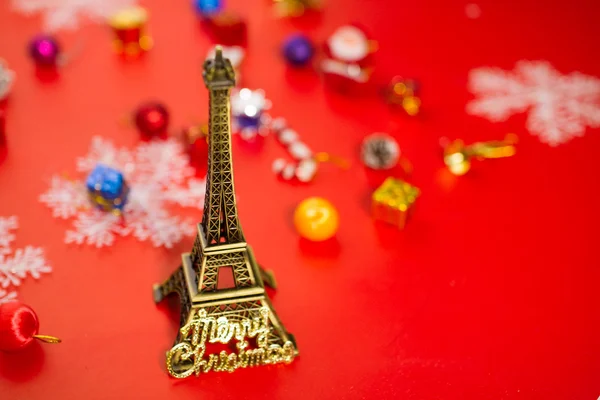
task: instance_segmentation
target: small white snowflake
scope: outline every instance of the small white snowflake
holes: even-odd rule
[[[16,249],[13,253],[10,245],[16,236],[10,232],[18,227],[18,221],[16,216],[10,217],[0,217],[0,304],[9,301],[17,299],[15,290],[8,290],[20,285],[25,278],[29,276],[35,279],[39,279],[42,274],[51,272],[52,268],[48,264],[44,256],[43,249],[31,246],[27,246],[22,249]]]
[[[10,248],[11,242],[15,240],[15,236],[12,232],[12,230],[15,230],[18,226],[17,216],[12,216],[10,217],[0,217],[0,254],[7,254],[10,252]]]
[[[1,289],[0,290],[0,304],[16,300],[16,296],[17,296],[16,292],[13,291],[9,292],[5,290]]]
[[[190,220],[171,215],[170,207],[174,205],[199,209],[203,207],[205,188],[205,181],[193,178],[194,170],[189,164],[188,156],[184,154],[182,144],[173,139],[142,143],[132,150],[115,147],[112,143],[96,136],[92,141],[89,153],[77,160],[77,170],[83,173],[89,173],[99,162],[122,171],[130,190],[127,201],[121,216],[98,210],[89,205],[84,181],[69,181],[64,178],[55,176],[48,191],[40,196],[40,200],[51,208],[55,217],[66,218],[75,217],[73,229],[67,230],[65,240],[68,243],[86,244],[100,247],[113,245],[116,236],[126,236],[131,235],[142,241],[149,241],[158,247],[163,246],[169,248],[180,241],[186,236],[192,236],[195,232],[195,224]]]
[[[47,273],[51,272],[51,267],[47,265],[42,249],[30,246],[27,246],[23,249],[17,249],[12,256],[0,255],[0,286],[4,288],[11,286],[19,286],[22,280],[28,276],[39,279],[42,273]]]
[[[88,197],[85,187],[76,181],[72,181],[66,178],[53,176],[51,182],[51,186],[49,190],[41,196],[41,200],[52,208],[53,216],[66,219],[76,215],[81,210],[89,207]]]
[[[55,31],[64,28],[77,28],[79,24],[79,18],[84,17],[93,20],[102,20],[111,16],[121,10],[135,5],[137,0],[12,0],[12,6],[14,10],[28,15],[36,13],[44,13],[44,26],[47,31]]]
[[[470,114],[485,117],[494,122],[503,121],[515,113],[529,112],[526,127],[532,134],[537,135],[542,142],[555,146],[566,142],[575,137],[583,136],[587,127],[595,128],[600,126],[600,79],[577,72],[562,75],[546,61],[521,61],[516,64],[514,71],[508,72],[498,68],[478,68],[471,71],[469,78],[469,89],[477,98],[467,104],[466,110]]]

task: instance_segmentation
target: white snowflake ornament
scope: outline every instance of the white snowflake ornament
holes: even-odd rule
[[[469,90],[477,97],[466,106],[467,113],[484,117],[494,122],[504,121],[514,114],[528,112],[526,128],[543,142],[553,146],[565,143],[575,137],[583,136],[587,127],[595,128],[600,127],[600,79],[577,72],[564,75],[555,70],[547,61],[519,61],[513,71],[508,72],[498,68],[478,68],[471,71],[469,78]]]
[[[10,253],[11,243],[17,237],[11,231],[15,230],[18,226],[17,216],[12,216],[10,217],[0,217],[0,254],[6,254]]]
[[[8,302],[17,300],[17,293],[14,291],[7,291],[0,288],[0,304]]]
[[[52,269],[48,264],[45,258],[43,250],[37,247],[29,246],[12,251],[11,242],[16,238],[12,231],[18,227],[18,221],[16,216],[9,217],[0,217],[0,304],[9,301],[16,300],[17,294],[13,289],[21,285],[22,281],[28,277],[39,279],[42,274],[49,273]]]
[[[54,217],[66,219],[74,217],[73,228],[66,232],[65,241],[69,243],[87,244],[98,247],[111,246],[117,236],[133,236],[139,240],[152,242],[153,246],[170,248],[187,236],[192,236],[195,232],[195,225],[193,221],[172,215],[171,206],[192,207],[200,210],[203,206],[205,190],[204,180],[193,178],[194,172],[180,142],[173,139],[141,143],[133,149],[117,148],[110,142],[99,137],[94,137],[88,154],[77,160],[77,171],[88,174],[99,162],[122,172],[130,189],[127,202],[120,216],[93,208],[88,199],[84,179],[74,181],[54,175],[49,190],[40,196],[40,201],[52,208]]]
[[[106,19],[121,10],[136,5],[137,0],[12,0],[12,6],[14,10],[28,15],[36,13],[43,13],[44,27],[49,32],[60,30],[64,28],[73,29],[79,27],[79,19],[82,17],[97,21]]]

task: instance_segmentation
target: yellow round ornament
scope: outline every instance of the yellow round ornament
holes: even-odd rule
[[[302,237],[312,241],[324,241],[334,236],[337,231],[339,224],[339,217],[336,209],[328,200],[318,197],[312,197],[304,200],[296,207],[294,214],[294,224],[297,231]]]

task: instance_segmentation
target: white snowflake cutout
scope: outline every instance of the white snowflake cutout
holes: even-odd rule
[[[12,301],[15,301],[17,298],[17,293],[14,291],[7,291],[0,288],[0,304]]]
[[[11,232],[18,227],[18,221],[16,216],[10,217],[0,217],[0,303],[16,300],[17,295],[13,288],[21,285],[22,281],[29,276],[35,279],[39,279],[42,274],[51,272],[52,268],[48,264],[41,248],[30,246],[12,251],[11,243],[16,236]]]
[[[36,13],[43,13],[44,27],[47,31],[55,31],[64,28],[74,29],[78,27],[80,17],[87,18],[93,20],[103,20],[124,9],[136,5],[137,0],[12,0],[12,6],[14,10],[28,15]]]
[[[10,217],[0,217],[0,254],[6,254],[10,253],[10,248],[11,242],[15,240],[15,236],[12,232],[12,230],[15,230],[18,226],[17,216],[12,216]]]
[[[53,177],[50,188],[40,196],[40,201],[52,208],[54,217],[65,218],[75,217],[73,228],[66,231],[65,242],[70,243],[85,244],[100,247],[113,245],[116,237],[130,235],[141,241],[150,241],[154,246],[170,248],[185,237],[195,235],[195,224],[190,220],[171,215],[171,206],[193,207],[200,210],[204,204],[205,181],[193,177],[194,171],[190,165],[188,156],[184,153],[182,144],[174,139],[153,141],[140,144],[133,149],[117,148],[110,142],[96,136],[92,141],[89,153],[77,160],[77,171],[88,174],[99,162],[122,172],[130,189],[127,202],[121,216],[95,209],[90,204],[87,195],[84,180],[71,181],[59,176]]]
[[[30,246],[24,248],[15,250],[14,254],[10,255],[0,255],[0,287],[5,288],[12,286],[19,286],[22,280],[26,278],[28,275],[38,280],[42,273],[47,273],[51,272],[51,268],[46,263],[42,249]]]
[[[467,113],[484,117],[494,122],[507,120],[511,115],[528,111],[526,128],[543,142],[553,146],[568,142],[571,138],[583,136],[587,127],[595,128],[600,126],[600,79],[577,72],[564,75],[555,70],[547,61],[521,61],[516,64],[514,71],[508,72],[498,68],[479,68],[471,70],[469,78],[469,90],[477,97],[466,106]]]
[[[50,189],[40,197],[41,201],[49,205],[52,209],[53,217],[67,219],[76,215],[82,209],[89,207],[88,198],[85,187],[78,182],[69,180],[69,179],[57,176],[52,176]]]

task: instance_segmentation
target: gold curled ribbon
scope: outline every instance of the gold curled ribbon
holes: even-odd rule
[[[53,336],[45,335],[33,335],[32,337],[45,343],[56,344],[60,343],[63,341],[61,339]]]

